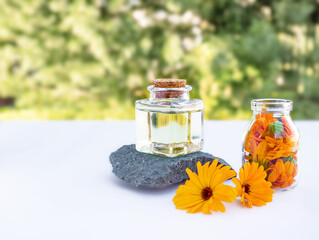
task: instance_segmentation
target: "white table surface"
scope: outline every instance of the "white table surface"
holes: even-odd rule
[[[319,209],[318,205],[319,195],[319,146],[318,141],[319,121],[298,121],[297,125],[302,136],[299,156],[301,175],[299,185],[291,191],[276,193],[272,202],[263,207],[243,208],[240,204],[239,198],[233,203],[225,203],[226,213],[201,214],[188,214],[184,211],[176,210],[172,200],[178,185],[158,190],[149,190],[137,189],[122,182],[113,174],[108,158],[109,154],[124,144],[134,143],[135,136],[134,121],[11,121],[0,123],[0,240],[22,239],[43,240],[57,239],[61,240],[102,239],[265,239],[319,239]],[[204,150],[225,159],[237,172],[241,165],[241,140],[247,121],[205,121],[205,143]]]

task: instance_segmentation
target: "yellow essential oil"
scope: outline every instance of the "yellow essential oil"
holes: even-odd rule
[[[173,82],[186,81],[178,79],[165,79],[160,85],[157,81],[163,81],[163,79],[155,80],[155,84],[149,87],[151,94],[149,99],[140,100],[136,102],[136,149],[141,152],[161,155],[169,157],[174,157],[198,151],[202,149],[203,141],[203,102],[198,99],[189,99],[189,92],[191,88],[189,85],[181,86]]]

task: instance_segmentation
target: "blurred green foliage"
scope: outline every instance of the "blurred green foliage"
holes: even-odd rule
[[[167,77],[185,78],[193,86],[192,97],[203,99],[205,104],[205,118],[210,119],[246,119],[251,116],[250,99],[269,97],[293,99],[295,104],[294,115],[296,119],[304,118],[319,119],[319,2],[315,0],[195,0],[189,1],[95,0],[0,0],[0,119],[134,119],[134,101],[148,97],[146,88],[154,78]]]

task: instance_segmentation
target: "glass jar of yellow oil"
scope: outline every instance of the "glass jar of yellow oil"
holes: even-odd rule
[[[203,143],[203,101],[198,99],[190,99],[189,93],[193,87],[186,85],[186,80],[180,79],[155,79],[153,85],[149,86],[150,95],[149,99],[145,99],[136,101],[136,149],[141,152],[166,156],[169,157],[174,157],[198,151],[202,149]]]

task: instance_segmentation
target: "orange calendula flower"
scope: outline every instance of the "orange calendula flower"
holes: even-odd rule
[[[266,202],[272,202],[272,196],[274,192],[271,188],[271,183],[265,180],[267,175],[265,171],[263,166],[259,166],[258,163],[254,162],[251,163],[247,162],[242,167],[239,172],[239,179],[235,178],[232,179],[233,183],[236,185],[237,195],[241,197],[241,201],[244,206],[252,207],[253,205],[258,206],[266,205]]]
[[[253,161],[258,163],[258,164],[263,166],[264,168],[265,169],[269,167],[269,160],[266,156],[268,152],[269,149],[268,148],[267,142],[264,140],[262,140],[259,145],[258,145],[254,154],[252,157],[252,159]]]
[[[265,137],[266,140],[270,149],[266,156],[267,158],[272,159],[276,159],[282,157],[288,157],[293,155],[297,148],[297,144],[295,140],[294,142],[290,137],[284,138],[286,139],[281,138],[277,140],[269,137]]]
[[[295,182],[295,179],[294,179],[297,174],[297,167],[293,161],[287,161],[284,163],[282,159],[278,159],[275,165],[270,166],[268,170],[269,170],[270,174],[269,173],[268,179],[272,184],[273,188],[283,188],[287,187],[291,185]]]
[[[287,118],[283,117],[281,119],[284,125],[285,131],[285,135],[290,136],[294,136],[295,134],[295,132],[292,127],[291,121],[291,119],[289,123],[289,120]]]
[[[211,210],[225,212],[225,208],[222,201],[227,202],[233,202],[236,197],[236,191],[232,186],[224,185],[223,182],[227,180],[236,176],[236,173],[233,169],[232,171],[230,166],[225,166],[222,164],[218,165],[218,159],[215,159],[209,166],[209,162],[202,166],[200,162],[197,163],[197,168],[198,174],[194,173],[189,169],[185,169],[190,179],[185,181],[185,185],[180,185],[176,191],[176,195],[173,199],[177,209],[188,210],[187,212],[191,213],[195,213],[202,212],[205,214],[211,214]]]

